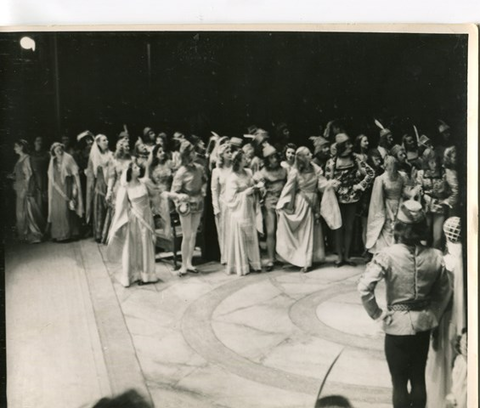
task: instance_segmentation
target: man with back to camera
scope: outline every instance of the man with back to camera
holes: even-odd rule
[[[379,251],[368,265],[358,284],[363,304],[370,317],[381,323],[385,332],[385,353],[393,385],[393,408],[424,408],[426,403],[425,371],[431,330],[436,327],[452,295],[452,284],[445,266],[443,256],[439,250],[427,247],[421,244],[427,230],[425,216],[420,203],[410,200],[401,204],[394,230],[395,244]],[[387,304],[387,310],[380,309],[375,298],[375,288],[380,279],[385,279]],[[409,381],[411,390],[407,391]]]

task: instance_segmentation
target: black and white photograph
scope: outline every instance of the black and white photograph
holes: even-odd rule
[[[6,399],[9,408],[322,408],[467,408],[468,384],[477,337],[476,311],[477,266],[478,100],[478,32],[476,26],[345,26],[185,27],[81,27],[8,29],[0,31],[0,126],[6,358]],[[469,335],[476,340],[472,351]]]

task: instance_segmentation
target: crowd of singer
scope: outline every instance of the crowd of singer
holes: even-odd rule
[[[442,288],[446,299],[452,295],[443,284],[447,282],[440,253],[446,249],[444,226],[446,219],[459,242],[459,190],[457,176],[457,148],[449,126],[440,120],[435,138],[418,134],[416,127],[399,138],[375,119],[379,135],[373,140],[363,133],[351,139],[340,121],[330,121],[321,136],[310,136],[308,146],[297,146],[286,124],[278,124],[272,133],[253,125],[240,137],[221,136],[213,132],[208,141],[193,135],[156,133],[147,126],[140,137],[134,137],[125,129],[118,134],[113,153],[106,135],[84,131],[77,136],[75,145],[68,136],[53,143],[48,152],[44,147],[44,139],[40,136],[33,139],[33,149],[25,139],[15,141],[14,150],[19,157],[11,177],[16,195],[16,230],[19,240],[35,244],[47,239],[60,242],[93,236],[96,242],[108,245],[108,251],[123,264],[118,279],[126,288],[135,282],[143,284],[157,282],[155,270],[156,242],[159,232],[170,229],[172,212],[178,215],[182,232],[180,276],[199,272],[192,262],[198,229],[206,211],[211,211],[216,226],[221,263],[228,274],[244,275],[272,270],[277,262],[294,265],[306,274],[315,264],[321,266],[327,251],[336,255],[335,267],[353,266],[352,243],[355,233],[363,244],[363,256],[370,261],[359,287],[367,313],[387,324],[386,334],[418,340],[413,357],[421,359],[420,373],[425,370],[426,352],[419,357],[417,347],[428,347],[428,335],[437,325],[432,321],[419,330],[427,340],[411,333],[397,333],[399,325],[391,324],[392,311],[413,313],[428,309],[431,297]],[[425,297],[421,302],[394,304],[389,311],[382,311],[375,302],[374,291],[377,282],[389,273],[413,261],[417,285],[423,277],[431,282],[416,293],[407,292],[412,288],[387,289],[387,298],[402,290],[404,296]],[[398,361],[388,361],[394,385],[394,406],[416,406],[409,398],[424,407],[426,397],[420,379],[393,373],[408,360],[399,361],[400,347],[390,342],[385,353]],[[436,370],[443,366],[444,393],[451,388],[452,348],[444,343]],[[463,284],[460,279],[454,292],[457,308],[454,334],[460,336],[465,328]],[[425,223],[420,238],[404,248],[420,248],[417,252],[398,247],[409,226]],[[447,306],[445,299],[436,310],[438,321]],[[265,240],[266,256],[261,262],[260,240]],[[412,387],[411,396],[405,385],[409,379]],[[446,399],[443,395],[433,400],[442,402]],[[464,274],[457,269],[455,280]],[[444,360],[449,347],[448,364]],[[422,247],[437,252],[425,252]]]

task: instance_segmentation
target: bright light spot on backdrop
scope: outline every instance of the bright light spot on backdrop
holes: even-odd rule
[[[21,47],[26,50],[30,50],[35,51],[35,46],[36,46],[35,42],[32,38],[28,37],[23,37],[22,39],[21,37],[20,43]]]

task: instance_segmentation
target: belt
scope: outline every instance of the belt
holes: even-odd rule
[[[392,305],[388,305],[388,310],[393,311],[420,311],[424,310],[430,305],[430,301],[420,301],[422,302],[397,304]]]

